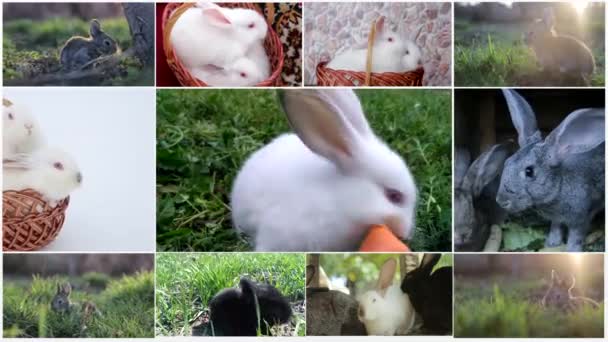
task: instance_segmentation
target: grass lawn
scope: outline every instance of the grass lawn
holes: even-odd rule
[[[454,325],[456,337],[571,337],[604,337],[604,307],[602,298],[593,298],[601,303],[601,307],[597,309],[586,307],[570,313],[551,308],[544,308],[539,304],[548,286],[540,280],[502,277],[479,280],[464,278],[457,276],[455,280],[455,312]]]
[[[455,86],[580,86],[584,84],[579,80],[541,72],[531,49],[523,43],[522,35],[523,31],[522,25],[504,24],[473,24],[467,21],[462,20],[455,22]],[[602,32],[595,34],[596,38],[590,44],[596,63],[596,68],[591,80],[591,86],[604,86],[605,60],[603,28],[603,22],[601,28]],[[600,29],[599,24],[594,27],[594,32]]]
[[[122,338],[133,337],[154,337],[154,276],[151,271],[130,276],[125,276],[119,279],[112,279],[103,274],[93,273],[77,278],[58,277],[44,278],[35,276],[31,279],[20,279],[4,278],[3,303],[3,317],[4,337],[118,337]],[[57,290],[57,284],[68,281],[72,284],[71,302],[80,303],[85,300],[92,301],[100,311],[100,315],[92,315],[86,319],[79,307],[67,313],[57,313],[52,310],[50,304]]]
[[[286,118],[279,108],[275,92],[268,90],[158,90],[157,95],[157,244],[160,251],[244,251],[252,249],[247,241],[232,229],[229,196],[236,173],[249,155],[280,134],[289,130]],[[451,251],[451,96],[448,90],[403,90],[361,90],[357,92],[362,101],[365,112],[374,131],[405,158],[415,178],[420,193],[416,221],[417,230],[409,246],[414,250],[435,251]]]
[[[24,19],[5,21],[3,28],[3,74],[5,84],[15,80],[25,80],[33,78],[42,74],[55,73],[61,69],[59,58],[61,49],[67,40],[73,36],[89,36],[90,22],[75,18],[57,18],[40,21],[35,21]],[[118,71],[115,75],[111,75],[94,85],[105,86],[154,85],[154,72],[152,68],[142,69],[138,61],[131,57],[124,60],[118,67]],[[127,21],[122,17],[108,18],[101,20],[102,30],[115,39],[121,50],[126,51],[131,45],[131,38]]]
[[[232,288],[237,285],[242,275],[258,282],[266,282],[278,288],[283,295],[287,297],[292,304],[293,314],[291,323],[278,329],[273,329],[273,334],[285,336],[303,336],[306,330],[304,309],[305,277],[304,271],[305,261],[305,254],[238,253],[200,254],[188,253],[161,253],[157,255],[156,268],[156,335],[173,336],[191,335],[190,322],[201,314],[208,314],[208,301],[223,288]]]

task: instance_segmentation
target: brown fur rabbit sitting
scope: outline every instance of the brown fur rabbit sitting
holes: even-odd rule
[[[57,284],[57,291],[51,302],[51,309],[56,312],[61,313],[80,312],[84,318],[90,317],[94,314],[101,316],[101,313],[97,307],[93,302],[89,301],[84,301],[80,303],[71,302],[70,297],[72,289],[70,283],[66,283],[62,284]]]
[[[526,32],[524,40],[527,45],[531,47],[535,54],[539,65],[545,71],[566,74],[570,74],[581,78],[588,86],[591,76],[595,69],[595,62],[593,54],[587,45],[583,42],[574,37],[557,33],[554,28],[555,22],[555,17],[552,8],[546,8],[542,19],[537,19],[531,26],[528,32]]]
[[[62,67],[66,70],[76,70],[82,68],[87,65],[92,61],[100,57],[113,54],[118,51],[118,46],[115,40],[107,34],[101,29],[101,25],[97,19],[92,19],[90,26],[90,37],[87,38],[78,36],[71,37],[64,46],[61,51],[60,60]]]
[[[542,300],[542,305],[545,307],[552,307],[567,311],[575,311],[585,306],[589,306],[595,309],[599,308],[600,304],[591,298],[580,296],[576,296],[572,293],[575,286],[575,277],[573,276],[570,284],[560,278],[556,271],[552,269],[551,283],[547,291]]]

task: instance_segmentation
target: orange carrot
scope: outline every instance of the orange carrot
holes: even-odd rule
[[[370,229],[359,250],[362,252],[410,252],[409,247],[396,237],[388,227],[381,225],[373,225]]]

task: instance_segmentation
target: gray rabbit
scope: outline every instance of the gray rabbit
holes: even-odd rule
[[[62,67],[66,70],[74,70],[79,69],[85,66],[90,62],[102,56],[114,54],[118,51],[118,46],[115,40],[107,34],[101,29],[101,25],[97,19],[92,19],[90,26],[90,37],[87,38],[78,36],[71,37],[62,48],[60,58]]]
[[[568,229],[567,251],[581,251],[592,220],[595,214],[604,208],[604,191],[605,187],[604,172],[604,151],[605,145],[604,108],[587,108],[577,110],[571,113],[543,140],[536,123],[535,113],[523,97],[512,89],[503,89],[513,123],[518,133],[519,150],[505,162],[497,197],[497,203],[509,212],[519,212],[532,208],[542,217],[551,221],[550,232],[545,244],[549,247],[559,245],[563,243],[562,226]]]
[[[469,166],[470,155],[466,149],[456,148],[455,164],[454,201],[455,208],[454,212],[455,230],[454,242],[456,251],[478,251],[482,250],[490,234],[490,228],[493,223],[498,223],[503,220],[506,214],[497,204],[495,200],[504,163],[510,154],[509,147],[505,144],[492,146],[482,154]]]
[[[84,318],[88,318],[94,314],[101,316],[101,313],[97,307],[93,302],[89,301],[84,301],[81,303],[75,303],[71,301],[70,296],[72,289],[70,283],[66,283],[61,284],[57,283],[57,291],[51,302],[51,309],[56,312],[63,313],[80,312]]]

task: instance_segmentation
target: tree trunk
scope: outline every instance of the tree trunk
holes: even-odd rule
[[[135,55],[144,66],[152,66],[154,62],[154,3],[122,3],[124,15],[129,25]]]

